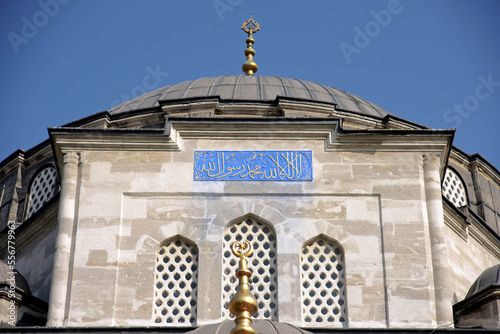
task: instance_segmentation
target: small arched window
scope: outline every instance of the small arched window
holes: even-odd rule
[[[319,237],[308,243],[303,247],[300,258],[301,268],[301,286],[302,322],[304,326],[311,327],[322,327],[326,326],[345,327],[347,323],[347,313],[344,254],[342,249],[338,243]]]
[[[195,245],[180,238],[177,238],[159,248],[156,256],[153,319],[154,323],[175,326],[196,326],[197,304],[198,266],[198,251]]]
[[[38,211],[41,207],[51,199],[52,199],[59,189],[59,185],[57,181],[57,172],[55,168],[51,166],[48,166],[37,173],[33,180],[31,184],[26,219],[30,218],[34,213]]]
[[[247,258],[249,263],[249,268],[252,272],[250,288],[256,299],[259,306],[259,310],[253,317],[258,319],[277,320],[278,305],[277,300],[277,266],[276,235],[274,231],[271,227],[264,223],[251,218],[249,218],[230,226],[225,230],[223,241],[223,275],[222,298],[223,302],[222,315],[223,320],[233,317],[228,310],[228,305],[237,290],[238,282],[234,274],[238,268],[238,260],[231,252],[231,245],[236,241],[247,240],[253,245],[253,253]]]
[[[467,205],[467,196],[465,187],[463,182],[459,176],[455,171],[448,167],[445,174],[442,185],[442,195],[448,199],[455,207],[459,208]]]

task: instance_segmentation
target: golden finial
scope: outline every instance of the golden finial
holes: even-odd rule
[[[229,334],[256,334],[256,332],[252,325],[252,321],[251,317],[258,311],[258,305],[256,299],[250,291],[249,280],[251,276],[251,272],[248,270],[246,257],[252,254],[252,246],[247,240],[240,242],[236,242],[232,245],[231,249],[234,255],[240,258],[239,267],[235,275],[239,280],[238,290],[231,300],[229,306],[229,310],[235,317],[236,325]]]
[[[253,33],[254,33],[260,30],[260,26],[253,18],[252,12],[250,19],[246,21],[242,24],[242,29],[248,34],[248,38],[246,40],[247,45],[247,49],[245,50],[245,54],[247,58],[246,62],[242,66],[242,70],[248,75],[253,76],[256,71],[257,73],[258,68],[257,64],[253,61],[253,57],[255,54],[253,47],[254,41],[253,37]]]

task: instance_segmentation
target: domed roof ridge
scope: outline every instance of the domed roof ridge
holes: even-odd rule
[[[253,326],[255,330],[259,333],[293,334],[312,334],[311,332],[297,327],[290,324],[276,321],[259,319],[257,320],[253,320]],[[186,334],[209,334],[228,333],[235,327],[234,321],[230,320],[226,320],[219,323],[211,324],[207,325],[203,325],[192,331],[187,332]]]
[[[190,99],[216,97],[224,101],[231,100],[241,102],[270,102],[275,101],[277,97],[281,97],[324,104],[332,104],[338,110],[379,118],[386,117],[389,113],[382,108],[357,96],[336,88],[300,79],[285,78],[277,76],[259,76],[233,75],[229,76],[207,77],[182,82],[177,84],[165,86],[122,103],[108,111],[112,115],[118,115],[135,111],[160,108],[160,102],[176,101],[182,99]]]
[[[500,285],[500,264],[490,267],[483,271],[483,272],[476,280],[471,286],[467,294],[466,298],[467,298],[488,287],[492,285]]]
[[[10,280],[13,275],[15,278],[15,287],[20,289],[26,293],[31,295],[31,291],[29,285],[24,277],[15,269],[11,270],[9,265],[5,261],[0,260],[0,284],[4,284],[10,286],[13,281]]]

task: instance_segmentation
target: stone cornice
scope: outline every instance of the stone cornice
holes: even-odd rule
[[[500,186],[500,171],[479,154],[470,155],[453,146],[450,154],[450,158],[456,163],[461,166],[465,169],[471,171],[476,169],[483,175],[493,183]]]
[[[58,197],[52,200],[42,209],[18,227],[16,228],[15,241],[16,252],[21,251],[25,246],[30,244],[34,239],[48,230],[57,223],[58,217],[59,200]],[[8,242],[7,243],[8,234],[5,229],[0,236],[0,256],[2,257],[6,254]]]
[[[443,201],[444,221],[446,225],[460,237],[465,241],[467,241],[469,236],[468,229],[469,224],[467,220],[467,217],[460,212],[451,204],[450,205],[444,196]]]
[[[471,170],[476,169],[483,175],[491,182],[500,187],[500,174],[498,170],[481,156],[476,154],[471,157]]]
[[[7,177],[12,173],[18,170],[20,163],[21,165],[23,164],[25,160],[24,156],[25,152],[22,150],[17,150],[1,163],[0,168],[0,181],[1,181]]]
[[[453,306],[453,311],[456,316],[473,311],[478,309],[485,304],[491,301],[491,300],[500,299],[500,285],[491,285],[486,288],[463,300],[454,305]]]
[[[453,146],[451,151],[450,154],[450,160],[452,160],[452,161],[466,170],[470,170],[470,156],[466,155],[465,153]]]
[[[153,113],[139,114],[130,116],[126,118],[120,119],[114,119],[108,122],[106,128],[117,128],[140,129],[142,128],[147,129],[147,126],[151,126],[153,124],[159,124],[163,125],[164,118],[164,114],[156,112],[155,113],[151,112]]]
[[[154,151],[158,150],[165,151],[177,151],[180,149],[177,143],[173,141],[171,136],[166,136],[163,129],[94,129],[72,128],[49,128],[49,132],[57,162],[60,169],[63,158],[63,152],[73,151],[78,152],[87,150],[110,151],[124,150],[125,151]]]
[[[470,219],[471,223],[468,229],[469,235],[473,238],[499,260],[500,260],[500,243],[498,237],[491,232],[489,230],[484,223],[476,219]],[[471,215],[470,216],[471,218],[475,218]],[[468,212],[471,213],[471,211]]]
[[[466,241],[471,237],[500,261],[500,239],[491,231],[489,229],[481,219],[476,216],[473,212],[467,209],[463,212],[455,207],[443,196],[443,207],[445,224],[461,238]]]
[[[433,152],[440,156],[441,166],[444,166],[453,140],[454,130],[412,129],[379,129],[343,130],[341,119],[330,117],[326,118],[242,117],[215,117],[203,118],[167,117],[164,129],[93,129],[71,128],[49,128],[49,132],[58,161],[62,161],[62,151],[108,150],[147,151],[155,150],[168,151],[178,151],[182,149],[182,139],[192,139],[209,138],[231,140],[255,140],[264,139],[301,140],[310,139],[325,140],[325,151],[372,152],[376,151],[397,152]]]
[[[15,292],[11,293],[8,286],[4,284],[0,284],[0,299],[10,300],[14,301],[16,305],[21,306],[26,306],[39,312],[46,313],[48,310],[48,304],[44,301],[32,295],[27,293],[16,287]]]
[[[234,139],[257,139],[261,138],[292,139],[318,138],[327,139],[326,150],[341,150],[345,148],[355,150],[368,151],[376,149],[399,151],[405,149],[422,152],[429,151],[441,152],[445,146],[450,146],[455,130],[409,129],[377,129],[341,130],[341,120],[333,117],[325,118],[198,118],[172,118],[167,119],[182,138],[216,138],[220,137]]]
[[[307,116],[312,117],[326,117],[332,114],[335,109],[335,105],[330,103],[314,102],[307,100],[277,96],[274,101],[256,101],[224,100],[214,96],[215,97],[181,99],[177,100],[159,101],[163,112],[170,116],[188,116],[204,115],[208,117],[212,117],[217,115],[247,117],[264,116],[284,116],[303,117]]]
[[[21,164],[22,168],[27,168],[30,166],[38,164],[52,155],[50,143],[46,140],[28,151],[18,150],[12,154],[10,156],[0,163],[0,181],[7,177],[12,173],[16,171]]]
[[[280,117],[272,118],[240,118],[236,117],[232,118],[223,117],[219,118],[198,118],[194,119],[186,118],[172,118],[167,119],[180,138],[187,139],[214,138],[218,139],[245,140],[274,139],[288,139],[292,140],[309,139],[318,139],[333,138],[336,130],[339,124],[339,120],[334,118],[322,118],[318,119],[300,118],[284,118]]]

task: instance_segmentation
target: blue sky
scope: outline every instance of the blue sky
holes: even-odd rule
[[[457,128],[454,144],[468,154],[479,153],[500,170],[500,37],[500,0],[454,0],[428,1],[424,0],[344,1],[321,0],[313,1],[188,0],[182,1],[142,0],[0,0],[0,162],[19,148],[26,150],[48,138],[47,127],[55,127],[109,109],[118,103],[155,88],[203,77],[240,74],[244,60],[245,34],[239,29],[252,11],[262,30],[254,35],[258,74],[303,79],[342,89],[376,104],[395,115],[432,128]]]

